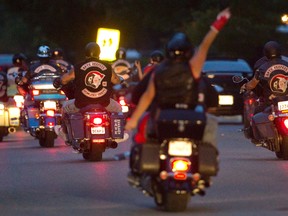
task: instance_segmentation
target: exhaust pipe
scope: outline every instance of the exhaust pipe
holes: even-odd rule
[[[8,130],[9,133],[15,133],[16,132],[16,128],[14,127],[9,127]]]
[[[109,142],[109,147],[114,149],[118,147],[118,143],[114,141],[110,141],[112,142]]]

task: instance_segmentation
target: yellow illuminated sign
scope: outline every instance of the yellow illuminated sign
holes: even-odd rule
[[[100,28],[99,28],[97,32],[97,35],[96,42],[100,47],[101,50],[100,57],[101,60],[112,61],[116,59],[115,54],[118,48],[119,48],[120,36],[120,31],[116,29]]]

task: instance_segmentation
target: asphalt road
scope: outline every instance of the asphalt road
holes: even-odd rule
[[[177,215],[209,215],[218,216],[227,215],[231,216],[246,215],[288,215],[288,161],[278,160],[273,152],[254,146],[245,139],[242,133],[237,130],[241,128],[241,124],[232,124],[226,123],[219,126],[218,138],[220,157],[220,170],[218,175],[213,178],[213,185],[207,189],[205,196],[193,196],[190,202],[188,208],[185,212],[170,214],[157,209],[152,198],[144,196],[141,192],[129,186],[126,177],[128,169],[128,160],[115,161],[114,154],[128,151],[130,146],[129,142],[123,143],[116,149],[109,149],[104,153],[102,162],[86,162],[81,155],[73,153],[71,148],[66,146],[61,140],[57,139],[54,148],[41,148],[36,140],[21,130],[4,138],[0,145],[0,215],[7,216],[38,216],[53,215],[57,216],[92,215],[106,216]]]

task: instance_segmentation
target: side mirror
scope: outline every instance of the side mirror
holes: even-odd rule
[[[239,83],[243,81],[245,79],[247,79],[242,76],[240,76],[236,75],[232,77],[233,82],[235,83]]]

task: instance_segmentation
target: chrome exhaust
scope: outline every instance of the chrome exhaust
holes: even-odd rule
[[[8,130],[9,133],[15,133],[16,132],[16,128],[14,127],[9,127]]]

